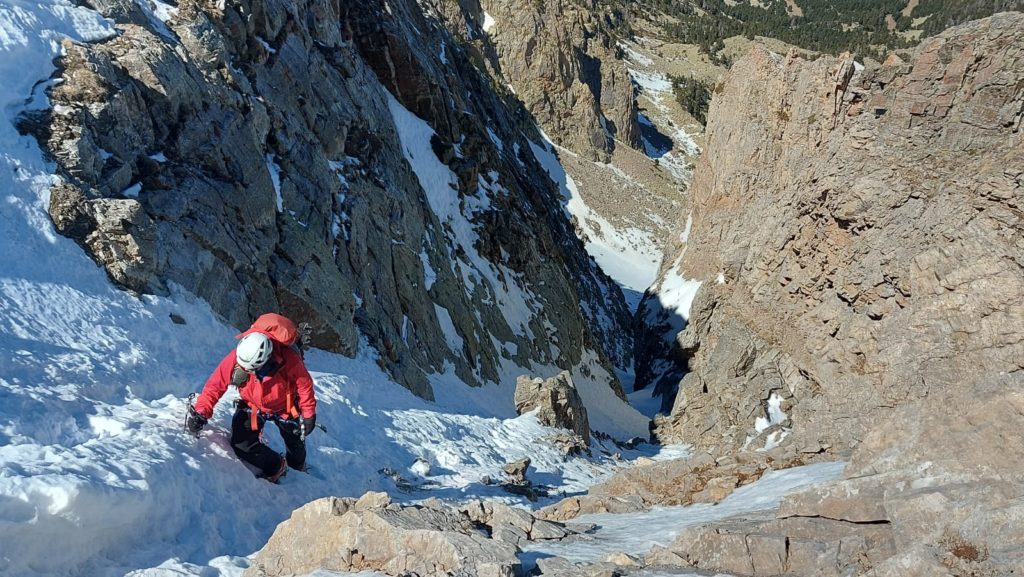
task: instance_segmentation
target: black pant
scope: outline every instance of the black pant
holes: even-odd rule
[[[252,430],[249,406],[239,402],[232,420],[231,445],[237,457],[255,468],[257,477],[267,477],[275,475],[281,467],[281,457],[277,452],[261,442],[260,438],[266,419],[262,414],[257,418],[257,431]],[[302,470],[306,459],[306,450],[304,442],[301,438],[298,423],[275,421],[286,447],[286,460],[289,467]]]

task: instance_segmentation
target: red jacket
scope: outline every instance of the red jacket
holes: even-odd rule
[[[316,401],[313,388],[313,382],[299,354],[289,347],[274,341],[274,350],[267,365],[277,364],[280,368],[261,380],[254,374],[250,374],[247,384],[239,390],[241,398],[247,402],[251,408],[270,415],[276,415],[286,418],[301,416],[308,418],[314,416],[316,411]],[[236,354],[233,350],[227,354],[207,381],[201,394],[195,404],[196,411],[206,418],[211,418],[214,407],[227,390],[231,380],[231,373],[236,361]],[[294,414],[289,414],[289,408],[294,410]]]

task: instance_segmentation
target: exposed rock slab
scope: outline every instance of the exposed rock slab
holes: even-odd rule
[[[811,462],[813,458],[792,452],[767,453],[741,452],[734,456],[717,460],[705,453],[688,458],[665,461],[638,462],[632,466],[617,472],[607,480],[594,486],[584,495],[569,497],[556,504],[541,509],[536,513],[542,518],[563,521],[587,514],[602,513],[629,513],[646,510],[656,506],[688,505],[695,503],[717,503],[725,499],[737,488],[758,480],[769,470],[793,467]]]

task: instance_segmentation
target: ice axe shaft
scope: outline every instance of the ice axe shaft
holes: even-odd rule
[[[198,433],[193,433],[189,431],[187,425],[189,413],[194,410],[194,401],[196,397],[196,393],[192,392],[187,398],[186,402],[185,413],[183,421],[183,431],[187,434],[196,438],[200,437]]]

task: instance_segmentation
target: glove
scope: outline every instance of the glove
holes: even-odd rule
[[[299,416],[300,435],[304,440],[308,436],[315,430],[316,418],[315,414],[307,418]]]
[[[187,430],[192,434],[197,435],[207,423],[208,419],[197,412],[194,407],[190,406],[188,408],[185,425]]]

